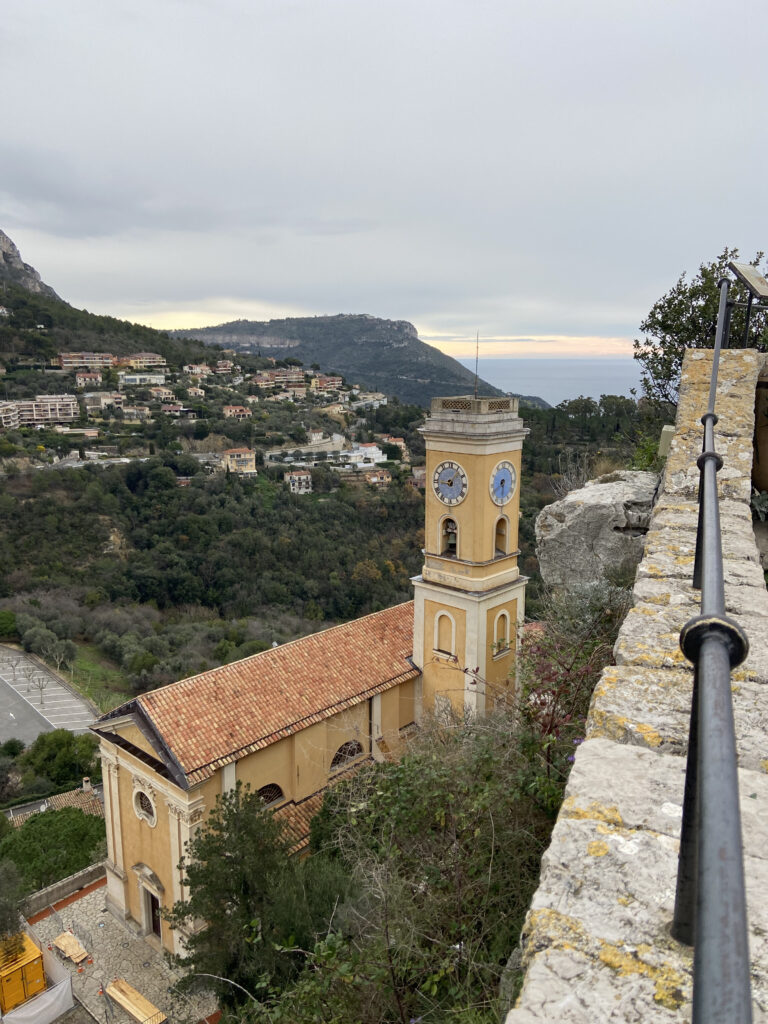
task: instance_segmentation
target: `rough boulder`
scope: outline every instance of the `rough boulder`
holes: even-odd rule
[[[647,472],[620,471],[597,478],[543,509],[537,518],[535,526],[538,559],[542,578],[548,584],[555,587],[595,580],[613,571],[636,566],[642,557],[643,544],[658,482],[658,475]]]

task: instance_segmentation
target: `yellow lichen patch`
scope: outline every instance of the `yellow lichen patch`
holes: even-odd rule
[[[732,670],[732,680],[739,682],[750,682],[757,681],[757,673],[753,670],[743,667]]]
[[[617,900],[618,903],[624,906],[628,906],[635,902],[634,898],[630,896],[620,896]]]
[[[768,773],[768,759],[763,759],[765,760],[761,760],[761,768],[762,768],[764,772]]]
[[[543,909],[529,912],[524,928],[524,939],[527,948],[530,944],[535,948],[542,948],[542,937],[546,936],[546,945],[562,949],[579,950],[585,954],[590,944],[588,934],[583,924],[576,919],[550,909]]]
[[[667,593],[651,595],[645,595],[643,599],[644,603],[659,606],[666,606],[670,604],[671,594]]]
[[[649,725],[641,724],[636,724],[635,729],[650,747],[656,747],[660,746],[662,739],[661,735]]]
[[[626,735],[627,718],[620,716],[616,716],[593,707],[588,720],[587,729],[587,735],[588,739],[599,738],[605,738],[617,741],[621,741]]]
[[[639,947],[638,952],[628,952],[608,943],[602,943],[599,959],[621,976],[627,976],[635,974],[647,977],[654,985],[654,1001],[671,1010],[677,1010],[685,1001],[683,990],[686,976],[668,966],[656,967],[642,960],[638,954],[640,951],[649,952],[651,948],[645,945]]]
[[[593,801],[585,806],[579,806],[576,797],[569,797],[563,802],[560,813],[564,817],[573,819],[602,821],[613,825],[622,826],[623,820],[616,805],[606,805]]]
[[[605,856],[609,851],[608,844],[600,840],[592,840],[587,847],[587,851],[590,856],[597,857]]]

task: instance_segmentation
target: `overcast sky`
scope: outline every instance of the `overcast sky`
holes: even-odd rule
[[[414,322],[422,337],[456,356],[471,353],[479,329],[485,355],[616,354],[628,351],[642,316],[675,279],[731,245],[748,257],[766,245],[768,4],[701,0],[47,0],[2,0],[0,31],[4,117],[0,138],[0,226],[62,297],[79,307],[166,327],[212,324],[235,318],[358,312]]]

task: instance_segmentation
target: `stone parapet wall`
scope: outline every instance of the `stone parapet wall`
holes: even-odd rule
[[[634,605],[623,624],[615,649],[616,665],[605,670],[594,693],[585,740],[579,748],[521,941],[524,981],[519,999],[505,1024],[689,1021],[691,1017],[692,951],[671,938],[692,681],[692,670],[679,649],[679,630],[699,609],[699,594],[691,587],[697,520],[698,457],[702,444],[701,417],[707,406],[712,352],[696,350],[685,355],[676,428],[660,498],[654,510],[634,588]],[[746,868],[755,1023],[768,1019],[768,721],[765,686],[768,681],[768,598],[752,529],[750,506],[755,389],[766,357],[752,350],[722,352],[714,442],[725,463],[719,475],[727,613],[738,620],[750,636],[750,657],[732,674]]]
[[[27,917],[32,917],[61,900],[78,893],[88,885],[106,876],[104,862],[97,862],[59,881],[44,889],[36,891],[28,896],[25,901],[25,913]]]

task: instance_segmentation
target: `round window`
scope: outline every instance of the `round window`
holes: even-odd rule
[[[135,795],[134,800],[134,805],[135,811],[138,817],[146,821],[150,825],[154,826],[156,822],[156,816],[154,807],[149,797],[145,792],[138,790]]]

